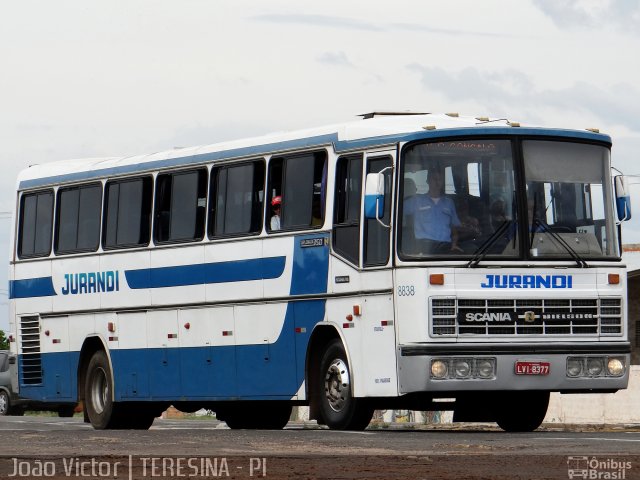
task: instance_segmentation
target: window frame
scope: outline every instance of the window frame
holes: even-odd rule
[[[318,230],[322,228],[326,220],[326,201],[328,192],[328,173],[329,155],[326,149],[318,149],[314,150],[274,155],[271,156],[267,165],[266,180],[265,213],[263,220],[264,228],[267,234],[271,235],[289,232],[311,230]],[[322,177],[325,177],[325,188],[324,202],[322,198],[322,186],[320,194],[320,205],[321,211],[320,222],[317,226],[312,224],[287,227],[282,227],[278,230],[271,230],[270,225],[271,214],[269,216],[271,206],[271,202],[274,196],[282,196],[281,212],[280,216],[282,221],[285,217],[285,213],[287,200],[284,194],[285,187],[287,183],[287,162],[292,159],[307,156],[315,156],[319,154],[323,155],[323,170],[326,174],[321,175],[321,184],[322,182]],[[274,181],[272,171],[272,166],[277,160],[282,162],[280,181],[280,194],[273,195],[273,187]],[[311,211],[310,222],[313,222],[313,192],[312,190]],[[314,157],[314,162],[318,160]]]
[[[104,190],[102,182],[91,182],[88,183],[58,187],[55,198],[54,228],[53,249],[55,256],[63,256],[80,253],[88,253],[97,252],[100,247],[103,211],[103,206]],[[70,250],[66,250],[60,251],[58,247],[60,228],[59,222],[60,220],[60,197],[63,192],[77,189],[80,196],[80,191],[85,188],[92,188],[96,186],[100,188],[100,197],[99,201],[100,209],[98,216],[98,233],[96,246],[87,248],[77,248]],[[76,225],[76,246],[78,241],[79,228],[79,224]],[[79,206],[78,211],[78,217],[80,210],[80,197],[78,201]]]
[[[123,177],[111,179],[107,179],[103,187],[102,216],[102,227],[101,238],[102,250],[107,251],[140,248],[148,247],[150,245],[152,236],[154,208],[154,195],[155,183],[152,174],[132,177]],[[150,195],[149,202],[148,223],[149,231],[146,243],[117,245],[111,246],[106,245],[107,227],[107,218],[108,186],[115,184],[120,184],[137,181],[142,180],[144,190],[144,181],[149,180]]]
[[[364,188],[364,169],[366,161],[363,152],[342,155],[335,161],[334,184],[334,192],[333,217],[331,237],[332,251],[341,258],[358,268],[361,264],[362,242],[362,215]],[[360,191],[358,197],[358,212],[357,219],[353,221],[338,223],[337,218],[339,202],[338,197],[341,193],[338,183],[338,175],[341,174],[340,165],[341,161],[346,161],[346,172],[345,179],[350,178],[351,166],[353,161],[359,161],[360,165],[359,169],[360,175]],[[356,229],[356,255],[353,259],[345,250],[340,247],[336,248],[336,230],[346,229],[351,228]],[[348,202],[348,194],[345,188],[344,194],[345,196],[345,202]],[[346,213],[350,210],[346,205]]]
[[[16,252],[18,259],[22,260],[48,257],[51,255],[53,248],[53,232],[55,217],[55,207],[56,195],[53,188],[46,189],[27,192],[22,192],[20,197],[18,217],[18,230]],[[36,196],[48,193],[51,197],[50,221],[49,230],[49,237],[48,248],[46,252],[29,254],[22,254],[22,241],[24,233],[24,206],[25,198],[32,196]],[[34,247],[36,242],[35,231],[34,232]],[[36,223],[37,221],[37,206],[36,208]]]
[[[0,352],[0,373],[6,373],[9,369],[10,364],[9,363],[9,354],[4,352]]]
[[[209,240],[258,236],[264,231],[265,217],[265,206],[267,194],[266,188],[267,178],[267,161],[263,158],[247,160],[231,163],[225,163],[218,165],[213,164],[209,173],[207,197],[206,224],[206,235]],[[259,209],[260,213],[259,225],[259,229],[255,231],[240,233],[232,233],[214,234],[213,230],[216,222],[215,218],[217,206],[217,184],[214,188],[214,178],[217,183],[219,177],[218,175],[221,170],[227,170],[248,165],[254,165],[254,174],[255,172],[255,166],[262,164],[263,172],[262,186],[263,196]]]
[[[192,168],[168,171],[160,171],[155,175],[152,215],[152,231],[151,235],[153,239],[154,244],[159,246],[168,245],[195,243],[201,242],[205,238],[207,229],[208,187],[210,169],[205,166],[200,166]],[[199,237],[175,240],[158,240],[158,220],[159,214],[158,210],[159,202],[159,194],[158,184],[162,176],[169,176],[173,177],[177,175],[181,175],[198,172],[204,172],[204,196],[205,202],[202,226],[202,230]],[[196,223],[197,221],[197,208],[198,206],[196,202]],[[173,194],[173,178],[172,181],[172,189],[171,194]],[[171,220],[169,218],[169,226]]]

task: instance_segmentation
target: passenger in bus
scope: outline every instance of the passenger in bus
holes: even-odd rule
[[[427,182],[430,190],[425,194],[415,195],[405,203],[405,215],[413,215],[414,234],[420,250],[426,253],[436,253],[459,252],[463,250],[458,246],[458,228],[461,224],[456,212],[455,206],[452,200],[444,195],[444,176],[440,170],[433,169],[428,172]]]
[[[282,201],[281,196],[275,196],[271,201],[271,205],[274,213],[270,220],[270,228],[272,231],[281,229],[281,221],[280,217],[281,207],[281,203]]]

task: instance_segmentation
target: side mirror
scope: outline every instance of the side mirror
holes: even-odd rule
[[[630,192],[627,177],[621,175],[614,177],[617,216],[619,221],[622,222],[631,219],[631,211]]]
[[[365,218],[370,219],[381,219],[384,215],[384,192],[385,181],[383,173],[370,173],[366,175],[365,192],[365,199],[364,210]]]
[[[9,364],[12,365],[16,364],[16,357],[14,356],[10,356],[9,359]]]

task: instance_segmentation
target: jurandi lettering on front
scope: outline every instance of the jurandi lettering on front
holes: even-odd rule
[[[572,275],[486,275],[486,281],[480,284],[481,288],[533,288],[538,289],[542,288],[561,289],[573,288]]]

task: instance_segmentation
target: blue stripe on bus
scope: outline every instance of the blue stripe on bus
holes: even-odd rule
[[[199,264],[131,270],[125,270],[125,276],[130,289],[139,289],[173,287],[203,284],[221,283],[247,281],[279,278],[284,271],[286,260],[285,256],[254,259]]]
[[[35,278],[16,280],[10,280],[9,285],[9,298],[11,299],[53,296],[57,295],[53,285],[52,277],[38,277],[40,278]]]
[[[115,349],[110,351],[115,378],[115,393],[117,401],[208,401],[242,399],[264,400],[291,399],[300,389],[305,379],[306,353],[310,336],[316,324],[324,320],[326,299],[289,302],[281,330],[276,341],[270,344],[137,349]],[[329,257],[328,233],[302,235],[295,237],[291,295],[326,293]],[[42,354],[43,385],[21,386],[21,394],[30,399],[44,401],[68,401],[77,399],[77,364],[80,352]],[[323,242],[309,242],[320,238]]]
[[[611,136],[587,132],[544,128],[512,127],[464,127],[457,128],[405,133],[364,138],[352,140],[339,140],[338,135],[334,133],[298,139],[200,154],[101,169],[33,179],[21,181],[19,185],[20,190],[58,183],[86,180],[126,174],[131,174],[165,168],[210,162],[219,160],[251,156],[258,156],[288,150],[318,147],[332,143],[337,154],[351,150],[422,139],[426,140],[464,136],[474,137],[492,135],[550,136],[564,138],[590,140],[611,144]]]

